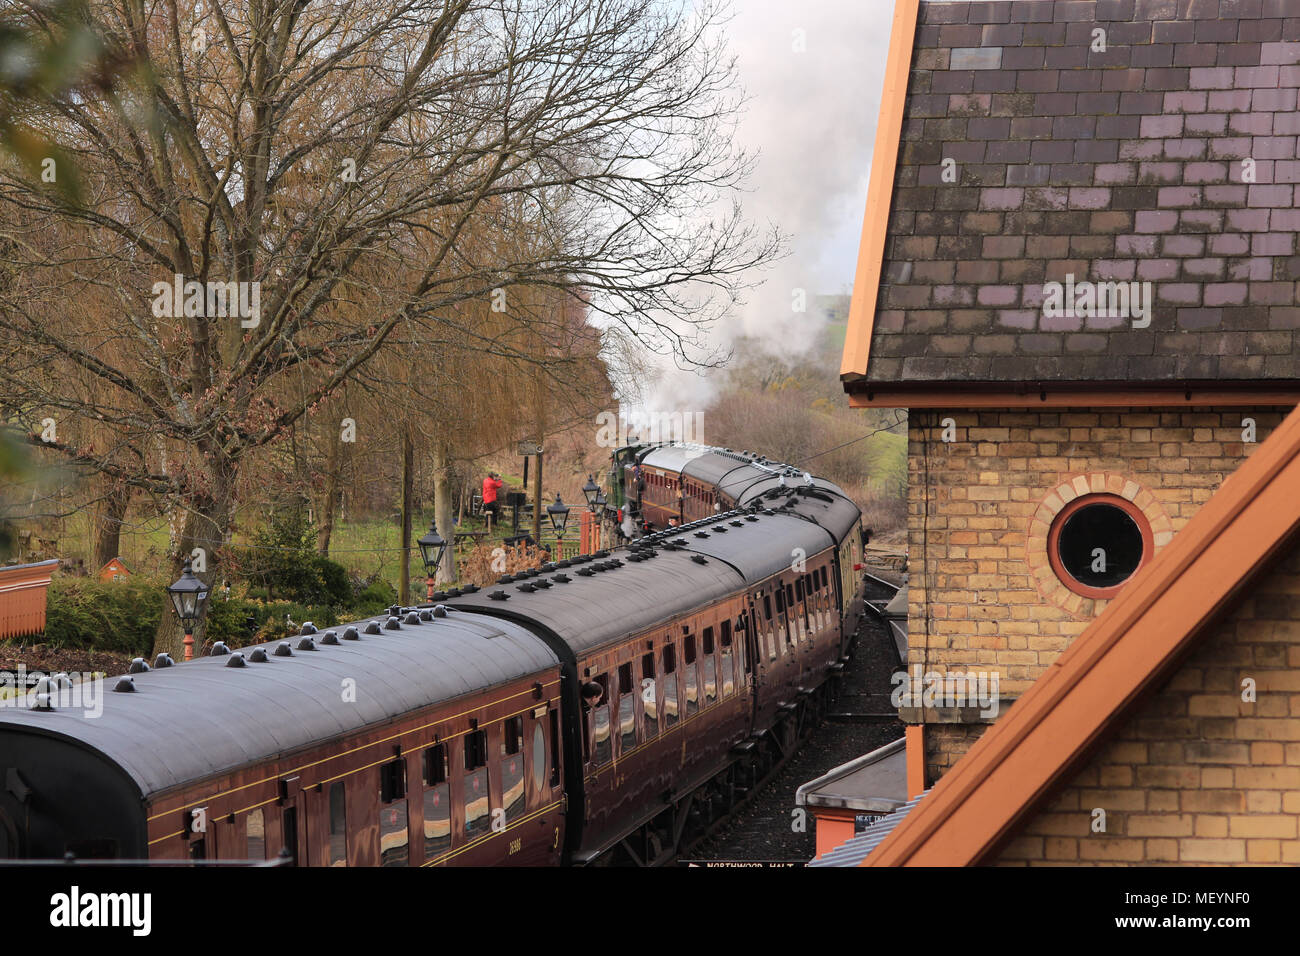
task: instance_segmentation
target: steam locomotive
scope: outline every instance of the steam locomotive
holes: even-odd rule
[[[311,866],[655,864],[670,860],[760,780],[824,707],[862,608],[860,512],[839,487],[788,466],[724,449],[671,443],[629,446],[614,451],[610,507],[634,510],[645,533],[621,547],[437,594],[432,605],[405,607],[323,632],[309,623],[292,639],[231,650],[218,643],[210,655],[177,667],[164,657],[102,682],[100,714],[77,706],[66,678],[47,679],[24,707],[0,708],[0,858],[283,860]]]

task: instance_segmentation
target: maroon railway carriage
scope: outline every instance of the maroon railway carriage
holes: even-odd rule
[[[64,854],[118,858],[267,859],[285,848],[302,865],[559,864],[564,828],[563,758],[559,740],[560,670],[556,656],[528,630],[506,621],[425,610],[223,654],[107,681],[102,715],[93,717],[72,706],[0,710],[0,764],[13,785],[0,794],[0,857],[62,858]]]
[[[92,717],[55,695],[53,708],[0,710],[0,857],[61,859],[64,854],[126,858],[267,859],[285,848],[296,863],[310,865],[662,863],[754,783],[820,713],[861,608],[858,568],[862,550],[858,509],[834,485],[757,462],[744,462],[740,508],[651,535],[617,551],[564,561],[503,578],[495,587],[436,594],[437,608],[401,609],[372,621],[264,645],[108,680],[102,715]],[[707,466],[732,472],[735,461],[723,455],[693,457],[678,475]]]

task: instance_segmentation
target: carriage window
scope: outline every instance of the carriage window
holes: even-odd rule
[[[329,866],[347,866],[347,842],[345,792],[343,781],[330,784],[329,792]]]
[[[742,664],[744,673],[749,673],[751,666],[746,650],[745,631],[746,633],[746,618],[742,615],[736,619],[735,630],[737,637],[737,647],[738,659]],[[740,676],[738,673],[737,677],[739,681]]]
[[[677,687],[677,676],[675,672],[675,647],[670,644],[663,648],[662,656],[663,666],[664,708],[664,720],[666,729],[676,724],[679,718]]]
[[[619,689],[619,720],[620,750],[624,754],[635,748],[636,742],[635,707],[635,695],[633,690],[632,663],[621,664],[618,671]]]
[[[785,609],[784,590],[778,585],[775,592],[776,604],[776,610],[778,614],[783,613]]]
[[[642,667],[641,690],[643,717],[647,739],[656,736],[658,729],[658,714],[657,691],[655,676],[655,662],[653,653],[648,653],[642,656]]]
[[[259,808],[248,814],[246,825],[247,859],[254,860],[262,860],[266,859],[265,828],[263,810]]]
[[[408,828],[405,780],[405,761],[399,758],[380,767],[380,797],[379,820],[380,866],[406,865],[408,858]],[[333,827],[333,795],[331,791],[331,831]],[[335,851],[332,831],[331,833],[331,860]]]
[[[486,765],[487,761],[487,740],[486,731],[476,730],[466,734],[464,742],[465,768],[468,772],[475,770]]]
[[[599,766],[611,760],[612,752],[608,686],[608,674],[602,674],[595,678],[595,682],[601,685],[604,690],[598,703],[592,707],[592,761]]]
[[[525,801],[525,785],[524,764],[522,750],[522,739],[512,752],[505,752],[501,756],[501,775],[502,799],[506,822],[513,822],[523,810]],[[506,725],[512,724],[513,720],[507,720]],[[506,746],[504,742],[501,750],[506,751]]]
[[[503,723],[503,735],[501,751],[503,755],[509,755],[521,753],[523,745],[523,718],[521,714],[507,719]]]
[[[787,583],[785,586],[787,606],[791,607],[793,609],[795,603],[794,588],[793,584]]]
[[[424,852],[426,861],[432,860],[451,848],[450,786],[448,780],[448,759],[446,744],[438,744],[426,748],[423,753],[423,774],[426,787],[423,797]]]
[[[766,620],[770,621],[772,617],[772,613],[770,596],[764,594],[763,599],[764,616]]]
[[[448,769],[446,749],[445,744],[438,744],[433,746],[426,748],[423,754],[423,777],[427,786],[432,786],[446,782],[448,777]]]
[[[797,602],[802,602],[804,598],[804,578],[800,577],[796,582],[795,589],[795,597]]]
[[[688,716],[698,711],[700,705],[698,689],[698,666],[696,662],[696,652],[694,635],[685,637],[684,650],[686,712]]]
[[[721,692],[724,697],[731,695],[734,689],[733,664],[733,655],[731,629],[731,622],[728,620],[721,623],[721,652],[720,656],[721,672]]]
[[[425,790],[423,801],[424,847],[426,861],[430,861],[451,848],[451,821],[449,791],[449,784],[444,781]]]
[[[478,835],[487,832],[490,818],[486,731],[479,730],[468,733],[464,739],[466,772],[464,778],[465,828],[466,837],[472,839]]]

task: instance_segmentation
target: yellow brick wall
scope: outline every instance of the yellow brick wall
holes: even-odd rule
[[[1178,409],[1112,409],[1085,411],[990,410],[980,411],[913,410],[909,416],[909,666],[929,671],[997,671],[1003,698],[1017,698],[1105,606],[1105,601],[1084,601],[1082,609],[1061,607],[1035,581],[1026,550],[1034,513],[1058,485],[1080,475],[1104,473],[1126,477],[1152,495],[1175,535],[1289,410],[1267,407],[1213,411]],[[926,729],[928,781],[933,782],[970,746],[981,730],[929,722]],[[1243,442],[1244,419],[1254,419],[1257,442]],[[954,442],[942,441],[946,418],[952,420]]]
[[[1298,547],[1273,571],[1267,573],[1239,607],[1200,641],[1180,668],[1074,775],[1049,804],[1023,825],[994,862],[1006,865],[1098,864],[1300,864],[1300,551]],[[1092,832],[1093,810],[1105,810],[1105,832]],[[1255,702],[1242,701],[1244,679],[1255,681]]]

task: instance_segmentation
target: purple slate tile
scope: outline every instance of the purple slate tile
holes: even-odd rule
[[[1203,236],[1189,235],[1166,235],[1162,240],[1162,253],[1167,257],[1177,257],[1198,258],[1203,256],[1205,251],[1205,240]]]
[[[1116,255],[1128,255],[1145,257],[1154,255],[1157,247],[1158,237],[1151,235],[1131,235],[1127,236],[1117,236],[1116,241]]]
[[[1275,43],[1263,43],[1261,49],[1261,65],[1295,65],[1300,64],[1300,42],[1277,42]]]
[[[1216,114],[1202,114],[1186,115],[1185,120],[1185,129],[1188,135],[1195,136],[1222,136],[1226,133],[1228,125],[1228,115],[1221,113]]]
[[[1225,234],[1209,237],[1208,251],[1214,255],[1236,256],[1249,254],[1249,237],[1239,234]]]
[[[1246,283],[1209,283],[1204,286],[1204,304],[1208,307],[1214,307],[1232,305],[1245,305],[1248,297],[1248,287]]]
[[[1248,188],[1248,206],[1253,207],[1287,207],[1291,206],[1294,193],[1294,187],[1287,185],[1253,185]]]
[[[1137,262],[1137,276],[1139,280],[1160,282],[1173,279],[1178,275],[1179,267],[1178,261],[1173,259],[1142,259]]]
[[[1259,209],[1227,209],[1227,228],[1234,231],[1262,233],[1268,231],[1269,214],[1271,210],[1264,208]]]
[[[1175,113],[1167,113],[1162,115],[1145,115],[1141,119],[1140,135],[1144,138],[1167,138],[1182,136],[1184,120],[1183,116]]]
[[[1178,187],[1167,187],[1159,189],[1158,203],[1160,207],[1173,207],[1177,208],[1192,207],[1198,207],[1202,200],[1202,194],[1200,189],[1192,186],[1180,186]]]
[[[1205,189],[1205,199],[1206,205],[1223,207],[1228,206],[1239,207],[1244,203],[1247,195],[1247,187],[1243,185],[1207,185]]]
[[[1244,90],[1216,90],[1208,93],[1207,109],[1212,112],[1241,112],[1250,110],[1253,99],[1254,91],[1246,89]]]

